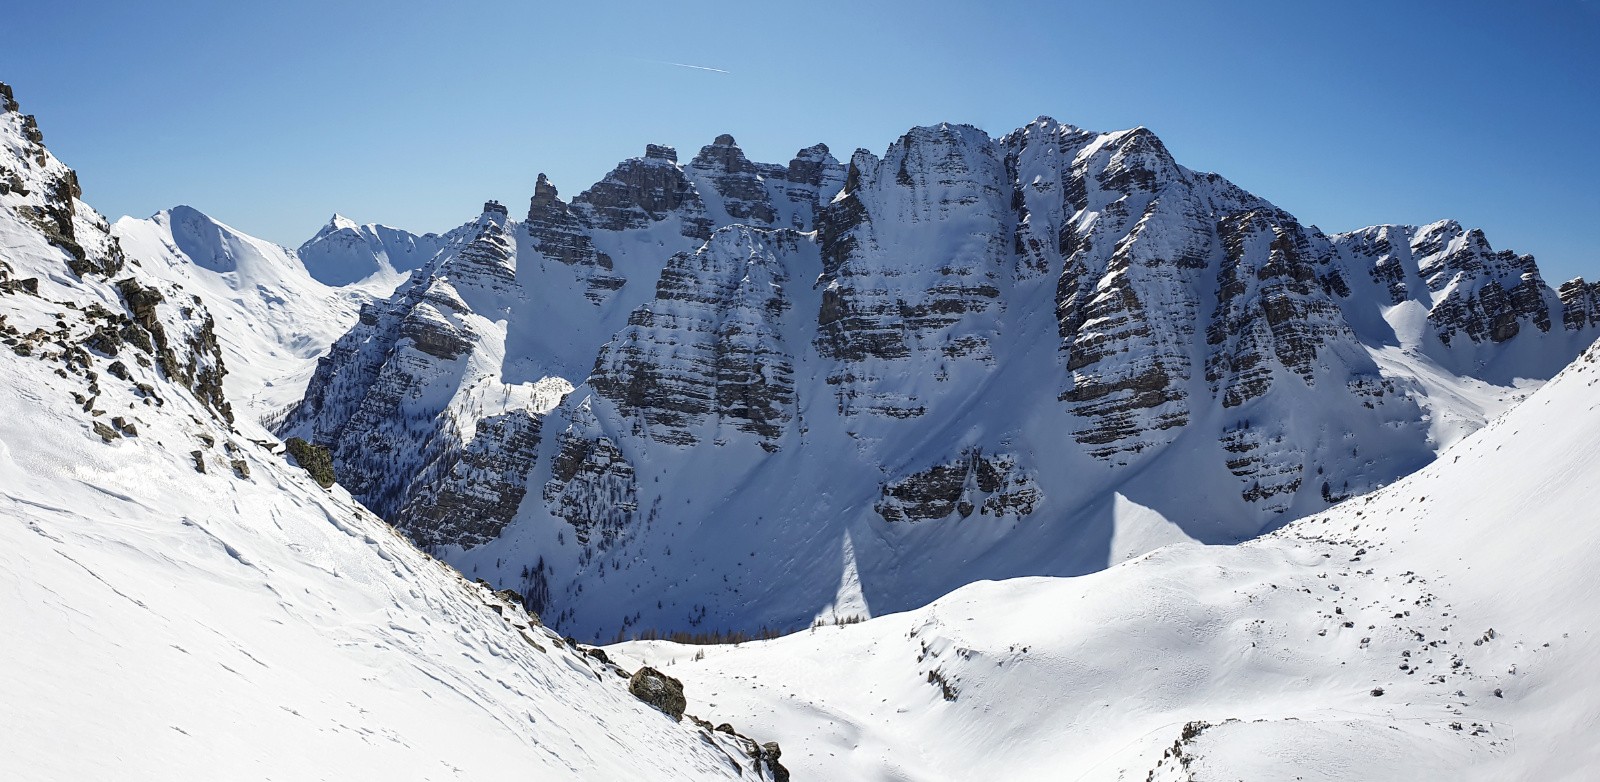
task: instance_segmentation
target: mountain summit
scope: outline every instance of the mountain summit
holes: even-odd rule
[[[491,582],[517,588],[570,631],[593,639],[648,628],[802,626],[825,612],[877,613],[912,608],[975,579],[1090,572],[1170,540],[1235,541],[1405,476],[1566,364],[1594,337],[1594,295],[1581,280],[1553,291],[1528,256],[1493,249],[1483,234],[1450,221],[1328,235],[1217,175],[1184,168],[1148,128],[1099,134],[1044,118],[997,138],[965,124],[913,128],[879,155],[860,149],[842,166],[820,145],[799,151],[788,166],[753,162],[724,134],[682,164],[672,147],[652,145],[567,202],[541,174],[524,220],[493,210],[443,237],[444,248],[386,301],[371,303],[325,358],[280,432],[327,445],[348,488],[430,551]]]

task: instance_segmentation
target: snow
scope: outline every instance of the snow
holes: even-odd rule
[[[325,226],[295,252],[311,277],[330,286],[358,285],[382,290],[385,295],[404,281],[409,273],[427,263],[447,243],[447,237],[431,234],[418,235],[380,224],[360,224],[336,213]]]
[[[843,627],[821,627],[772,641],[709,648],[640,641],[612,647],[616,655],[664,666],[685,681],[693,708],[710,705],[783,742],[797,776],[934,780],[979,778],[1177,779],[1178,760],[1162,753],[1179,744],[1196,779],[1580,779],[1600,761],[1589,733],[1600,720],[1600,681],[1591,664],[1600,647],[1600,604],[1594,600],[1593,553],[1600,548],[1600,486],[1589,479],[1600,466],[1599,347],[1560,376],[1421,471],[1375,494],[1351,500],[1254,542],[1231,546],[1173,545],[1095,574],[1076,578],[1024,578],[972,584],[917,610]],[[950,683],[956,699],[948,702],[930,672]],[[1190,721],[1211,723],[1186,739]]]
[[[122,348],[127,378],[104,355],[84,353],[94,375],[66,371],[55,339],[78,345],[93,331],[85,310],[128,311],[110,280],[68,272],[67,257],[27,217],[48,193],[39,183],[67,170],[42,151],[23,160],[19,114],[0,110],[0,159],[27,187],[0,194],[0,260],[17,280],[37,279],[38,293],[0,292],[0,314],[9,328],[55,334],[31,353],[0,351],[0,546],[0,736],[0,778],[9,780],[332,779],[749,779],[751,762],[735,738],[678,722],[632,697],[616,670],[580,654],[513,604],[419,551],[338,487],[326,491],[285,460],[271,435],[247,415],[230,427],[129,345]],[[222,325],[217,328],[229,358],[302,360],[320,350],[317,315],[344,317],[339,298],[298,300],[297,295],[323,290],[295,277],[289,255],[183,208],[118,226],[137,251],[115,278],[132,277],[161,291],[173,307],[189,307],[180,290],[216,299],[219,318],[250,319],[263,333],[231,344]],[[74,199],[73,238],[93,258],[107,258],[114,246],[105,219]],[[135,427],[105,440],[92,427],[119,416]],[[246,383],[278,370],[235,366]],[[92,387],[90,405],[72,397]]]
[[[1,775],[9,779],[481,779],[523,775],[567,779],[700,779],[738,776],[692,732],[631,698],[623,681],[567,652],[555,634],[536,625],[520,630],[499,615],[490,592],[421,553],[339,490],[329,493],[249,441],[270,436],[248,424],[238,434],[188,421],[179,411],[139,411],[140,436],[103,445],[40,363],[7,358],[0,369],[3,386],[25,391],[0,400],[0,619],[10,630],[0,652]],[[198,476],[187,461],[202,432],[237,445],[252,477],[239,480],[211,448],[209,473]]]
[[[1522,334],[1506,345],[1433,350],[1427,315],[1434,294],[1408,259],[1414,297],[1391,307],[1360,259],[1337,254],[1332,240],[1309,228],[1307,238],[1356,291],[1319,317],[1321,348],[1305,375],[1275,365],[1270,395],[1228,408],[1208,375],[1205,327],[1214,317],[1221,248],[1192,246],[1213,234],[1214,216],[1275,208],[1223,181],[1170,163],[1146,130],[1098,134],[1043,120],[1018,131],[1029,140],[1016,162],[1030,231],[1055,253],[1063,222],[1101,248],[1123,247],[1127,260],[1089,273],[1094,314],[1081,327],[1083,345],[1128,338],[1098,366],[1067,371],[1055,304],[1063,257],[1031,269],[1015,254],[1005,143],[965,125],[919,129],[878,157],[859,151],[860,189],[875,198],[855,279],[825,273],[814,232],[793,252],[755,259],[741,285],[776,270],[788,308],[768,321],[748,318],[750,307],[654,299],[664,263],[676,253],[733,253],[728,226],[708,243],[684,236],[686,212],[623,230],[586,232],[626,284],[589,299],[594,269],[546,256],[525,224],[496,213],[441,237],[443,248],[390,302],[396,312],[467,337],[471,355],[444,361],[352,332],[379,383],[354,390],[356,371],[336,381],[325,420],[292,432],[313,438],[357,419],[359,459],[387,459],[382,485],[397,488],[432,469],[440,447],[471,444],[478,419],[522,409],[545,417],[522,508],[495,540],[432,550],[471,575],[519,589],[536,561],[549,566],[552,621],[586,641],[610,640],[619,630],[796,628],[838,613],[879,614],[915,608],[976,579],[1089,573],[1175,542],[1233,543],[1409,472],[1506,409],[1578,350],[1581,333]],[[792,363],[796,399],[781,437],[764,442],[714,414],[680,427],[662,427],[601,397],[585,380],[619,346],[643,345],[661,374],[691,379],[707,365],[706,337],[728,328],[780,347]],[[873,510],[887,483],[950,461],[970,447],[1014,458],[1042,495],[1032,515],[887,523]],[[822,297],[854,286],[909,309],[953,288],[993,285],[998,292],[939,329],[905,331],[912,357],[844,363],[822,354],[816,343]],[[637,512],[612,549],[595,553],[576,544],[573,526],[542,499],[565,431],[614,441],[635,473]],[[1092,457],[1072,435],[1100,423],[1072,413],[1059,394],[1096,376],[1128,379],[1157,364],[1172,371],[1186,425],[1159,427],[1171,403],[1132,412],[1141,431],[1106,459]],[[489,223],[504,231],[508,251],[484,288],[460,255]],[[1096,172],[1144,164],[1175,190],[1124,195],[1097,185]],[[1064,169],[1092,164],[1085,209],[1064,211]],[[728,211],[704,170],[679,166],[718,223]],[[1146,306],[1148,320],[1133,322],[1116,306],[1123,281]],[[1236,447],[1266,465],[1255,475],[1232,472]],[[1273,481],[1286,492],[1257,503],[1241,493]],[[910,420],[861,412],[871,405],[925,412]],[[393,412],[380,421],[350,415],[367,403]],[[898,186],[897,163],[916,171],[916,192]],[[943,353],[959,337],[979,346],[963,356]],[[794,217],[772,189],[780,224]],[[657,439],[662,434],[695,439],[693,447]],[[1270,345],[1249,356],[1276,364]],[[1164,259],[1205,257],[1182,269]],[[670,170],[664,158],[631,162]],[[1263,258],[1270,236],[1251,237]],[[436,296],[450,306],[406,302]],[[327,236],[353,226],[336,218]]]
[[[137,271],[199,294],[213,314],[228,373],[224,381],[229,400],[255,420],[267,417],[300,400],[318,358],[336,338],[354,324],[361,303],[389,293],[381,285],[332,288],[312,278],[290,250],[247,235],[191,207],[179,206],[142,220],[123,216],[111,228]]]

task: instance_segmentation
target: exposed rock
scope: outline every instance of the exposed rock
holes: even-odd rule
[[[1024,517],[1030,514],[1042,496],[1032,474],[1019,468],[1015,457],[1003,454],[983,454],[980,448],[965,450],[960,457],[883,485],[881,498],[873,508],[887,522],[948,518],[953,512],[966,519],[976,510],[983,515]]]
[[[452,392],[425,393],[426,389],[448,389],[460,385],[469,372],[469,356],[484,344],[483,323],[477,312],[500,321],[518,296],[512,238],[501,213],[491,212],[448,235],[449,246],[387,301],[363,306],[357,326],[336,342],[319,362],[304,398],[277,428],[281,437],[295,434],[328,447],[339,469],[341,483],[371,509],[393,522],[418,495],[409,488],[426,470],[428,480],[447,478],[464,445],[448,409]]]
[[[923,415],[927,401],[904,392],[886,363],[932,349],[953,361],[993,361],[984,317],[998,310],[1002,277],[1010,272],[1011,196],[1002,153],[988,136],[968,125],[915,128],[890,147],[882,161],[862,149],[852,159],[842,194],[825,207],[818,223],[821,247],[823,296],[818,317],[817,350],[838,365],[829,375],[841,411],[902,418]]]
[[[602,349],[588,383],[596,392],[614,402],[621,413],[641,419],[650,438],[684,446],[698,442],[693,430],[712,418],[760,436],[770,448],[794,413],[793,356],[783,340],[779,322],[790,305],[785,295],[790,259],[811,247],[792,231],[763,231],[737,224],[720,230],[698,252],[673,255],[660,275],[655,300],[632,312],[628,327]]]
[[[119,432],[101,421],[94,421],[92,425],[94,432],[101,437],[103,441],[110,442],[121,437]]]
[[[477,421],[475,434],[462,450],[450,452],[444,476],[426,483],[400,513],[396,525],[426,551],[451,543],[467,549],[496,538],[515,515],[526,492],[527,477],[535,458],[539,437],[540,419],[525,411],[512,411]]]
[[[1217,224],[1226,256],[1219,278],[1219,300],[1207,333],[1207,343],[1212,347],[1206,363],[1207,379],[1226,407],[1234,407],[1265,393],[1273,381],[1273,365],[1279,365],[1312,384],[1319,347],[1331,339],[1356,344],[1334,301],[1319,287],[1317,265],[1327,261],[1315,255],[1309,237],[1292,217],[1275,210],[1256,209],[1226,217]]]
[[[571,266],[587,284],[586,297],[596,305],[605,302],[611,293],[622,287],[626,280],[614,272],[613,258],[597,249],[579,217],[558,196],[557,190],[542,172],[538,177],[524,228],[533,243],[533,247],[544,257]]]
[[[629,681],[629,690],[635,697],[679,721],[682,719],[687,703],[681,682],[654,669],[647,666],[641,668],[633,674]]]
[[[1481,230],[1468,230],[1455,221],[1441,221],[1419,228],[1407,226],[1379,226],[1332,237],[1346,264],[1356,268],[1365,267],[1374,279],[1385,283],[1393,304],[1415,299],[1428,307],[1427,323],[1435,336],[1446,346],[1463,338],[1472,343],[1502,343],[1531,327],[1539,332],[1549,332],[1558,314],[1567,328],[1580,328],[1578,314],[1584,313],[1583,323],[1593,323],[1586,313],[1580,286],[1555,294],[1545,285],[1531,256],[1493,250]],[[1579,306],[1566,306],[1569,299]]]
[[[1562,284],[1557,291],[1562,305],[1562,321],[1565,329],[1575,331],[1581,330],[1592,324],[1600,324],[1600,283],[1588,284],[1581,276]]]
[[[628,528],[637,509],[637,488],[634,469],[614,442],[600,431],[589,400],[584,400],[575,410],[570,428],[561,434],[560,447],[551,468],[552,479],[545,484],[542,497],[553,514],[566,520],[574,529],[579,542],[599,551],[607,548]]]
[[[773,741],[761,744],[761,759],[775,782],[788,782],[791,773],[779,762],[782,752],[778,742]]]
[[[777,213],[761,173],[757,166],[748,160],[731,135],[724,134],[717,137],[712,144],[703,147],[687,167],[688,173],[701,183],[702,188],[708,185],[719,198],[723,209],[732,221],[770,226],[777,220]]]
[[[798,151],[789,163],[783,177],[784,197],[793,205],[794,211],[791,220],[791,227],[803,231],[809,231],[815,228],[818,211],[843,188],[846,171],[845,166],[832,156],[826,144],[818,144]]]
[[[1454,406],[1389,358],[1401,354],[1501,386],[1504,372],[1540,374],[1512,352],[1568,356],[1596,322],[1596,289],[1581,281],[1550,292],[1526,257],[1497,252],[1460,226],[1382,226],[1330,237],[1219,176],[1184,169],[1148,129],[1098,134],[1042,118],[996,141],[970,126],[914,128],[880,156],[859,150],[844,168],[819,144],[783,166],[749,161],[730,138],[719,138],[681,168],[672,148],[652,146],[566,205],[541,176],[522,224],[493,209],[450,236],[447,247],[390,300],[365,308],[355,329],[333,347],[283,430],[331,447],[343,486],[423,544],[471,562],[577,633],[607,638],[618,628],[582,624],[616,594],[662,594],[625,613],[625,627],[749,617],[744,601],[783,591],[763,582],[782,549],[805,545],[813,557],[871,507],[886,522],[989,514],[1049,520],[1040,540],[1081,543],[1075,526],[1125,481],[1173,481],[1177,475],[1221,475],[1235,486],[1208,486],[1194,534],[1227,540],[1388,482],[1432,457]],[[565,401],[537,405],[518,395],[519,383],[584,381]],[[792,485],[792,465],[837,461],[844,472],[817,489]],[[723,533],[773,541],[737,558],[717,554]],[[726,577],[724,592],[688,610],[709,579]],[[909,596],[917,587],[897,570],[886,591]],[[693,579],[658,558],[693,557]],[[924,525],[907,533],[936,540],[946,525]],[[1563,328],[1543,336],[1560,305]],[[808,588],[807,574],[779,574]],[[1042,495],[1044,482],[1072,488]],[[865,562],[893,555],[879,546]]]
[[[645,157],[624,161],[601,181],[575,198],[572,207],[588,225],[607,231],[618,231],[645,228],[674,215],[681,219],[681,235],[702,239],[709,238],[714,224],[706,214],[702,199],[676,162],[676,152],[669,147],[648,145]]]
[[[325,488],[331,487],[336,481],[333,463],[327,448],[308,442],[302,438],[292,437],[284,442],[288,455],[320,485]]]
[[[116,285],[133,316],[133,324],[138,329],[125,329],[121,336],[138,345],[146,334],[158,365],[168,377],[184,386],[225,421],[233,421],[232,409],[224,394],[223,381],[226,371],[216,338],[212,316],[200,306],[198,297],[188,303],[169,302],[159,290],[142,285],[136,278],[130,277],[118,281]]]
[[[1429,314],[1429,320],[1446,346],[1460,333],[1475,342],[1503,342],[1515,336],[1524,325],[1533,325],[1541,331],[1551,330],[1551,308],[1545,296],[1548,290],[1530,256],[1492,250],[1481,230],[1468,231],[1451,220],[1424,227],[1412,241],[1412,253],[1419,258],[1419,270],[1432,292],[1443,293]]]
[[[1226,429],[1221,439],[1222,447],[1230,454],[1225,464],[1232,474],[1242,479],[1246,485],[1241,497],[1271,512],[1286,510],[1294,494],[1301,487],[1306,451],[1285,440],[1284,434],[1270,423],[1251,427],[1248,421]]]

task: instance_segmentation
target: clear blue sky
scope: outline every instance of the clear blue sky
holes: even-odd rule
[[[113,217],[188,203],[253,234],[296,246],[334,212],[420,231],[445,229],[472,217],[487,197],[522,209],[541,170],[570,198],[650,141],[676,145],[685,157],[719,133],[730,131],[753,158],[784,163],[801,147],[824,140],[842,160],[858,145],[880,152],[911,125],[967,121],[999,135],[1042,114],[1099,131],[1146,125],[1189,167],[1216,171],[1326,230],[1451,217],[1485,228],[1495,246],[1535,253],[1552,281],[1580,273],[1600,278],[1600,135],[1600,0],[1320,2],[1113,2],[658,2],[218,2],[33,2],[6,8],[0,75],[36,115],[54,152],[80,171],[88,200]]]

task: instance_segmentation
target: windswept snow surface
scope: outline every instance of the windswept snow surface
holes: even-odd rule
[[[1600,720],[1600,636],[1594,560],[1600,552],[1600,348],[1595,348],[1522,403],[1405,480],[1243,545],[1175,544],[1091,576],[976,582],[916,611],[739,646],[689,647],[661,642],[633,642],[612,650],[660,666],[685,680],[693,708],[712,709],[783,743],[796,776],[837,779],[1185,779],[1590,779],[1600,759],[1592,734]]]

